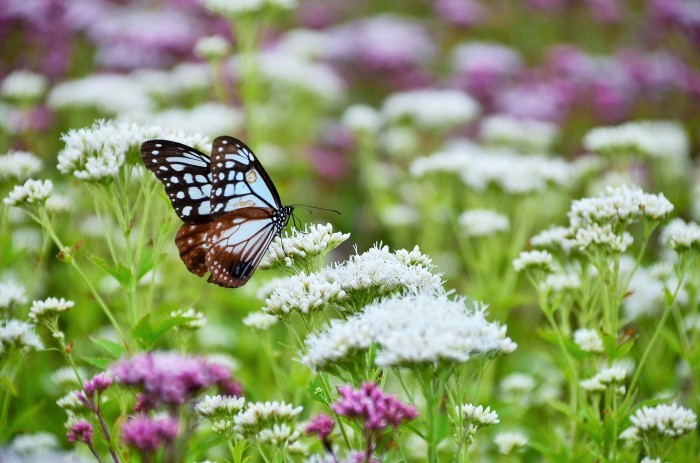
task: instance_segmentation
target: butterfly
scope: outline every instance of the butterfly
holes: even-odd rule
[[[141,147],[141,155],[145,165],[162,183],[176,213],[184,223],[177,232],[175,242],[182,260],[189,271],[201,277],[210,272],[208,282],[231,288],[243,286],[251,277],[274,238],[282,233],[293,213],[294,206],[283,206],[273,182],[250,148],[234,137],[220,136],[214,140],[210,157],[187,145],[160,139],[145,141]]]

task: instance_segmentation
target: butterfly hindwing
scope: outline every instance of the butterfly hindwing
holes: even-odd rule
[[[207,249],[207,242],[208,232],[210,227],[210,223],[191,224],[185,223],[179,229],[176,235],[175,242],[178,248],[181,259],[189,271],[201,277],[208,271],[205,260]]]
[[[175,211],[182,220],[187,223],[207,223],[211,221],[211,203],[212,179],[210,169],[210,158],[197,150],[188,146],[176,142],[165,140],[150,140],[143,143],[141,147],[141,153],[143,161],[147,168],[152,171],[163,184]]]
[[[281,201],[274,185],[261,164],[250,149],[241,141],[231,136],[223,136],[215,139],[213,143],[211,161],[212,187],[212,217],[216,218],[240,208],[251,207],[269,208],[277,210],[281,207]]]
[[[276,209],[256,207],[245,207],[226,214],[218,218],[211,224],[207,240],[206,266],[211,273],[209,281],[218,285],[226,287],[238,287],[244,285],[252,275],[273,239],[277,234],[279,229],[276,224],[278,214]]]

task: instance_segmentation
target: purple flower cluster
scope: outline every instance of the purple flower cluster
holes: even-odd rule
[[[380,431],[390,426],[395,428],[399,426],[405,421],[414,419],[418,416],[418,412],[413,406],[403,403],[395,396],[391,394],[385,394],[378,385],[367,381],[358,389],[354,389],[350,386],[339,386],[338,391],[341,397],[331,407],[338,415],[353,418],[359,418],[363,421],[365,429],[373,431]]]
[[[80,442],[85,444],[91,447],[93,442],[93,427],[87,420],[81,420],[76,422],[71,425],[67,434],[67,439],[71,442]]]
[[[225,366],[210,362],[206,358],[197,356],[187,356],[172,352],[153,352],[138,354],[128,359],[122,360],[111,366],[111,370],[117,382],[124,385],[136,388],[140,391],[139,402],[142,410],[152,409],[159,404],[174,405],[180,405],[193,398],[204,389],[211,386],[217,386],[223,394],[240,396],[243,392],[238,384],[232,380],[230,372]]]
[[[305,428],[304,430],[306,434],[311,435],[316,435],[321,441],[326,441],[328,437],[334,429],[336,422],[329,416],[325,414],[319,414],[313,418]]]
[[[169,417],[163,418],[151,418],[142,415],[132,418],[121,426],[121,439],[129,446],[134,447],[145,453],[153,452],[173,442],[177,436],[179,429],[179,423],[177,419]]]

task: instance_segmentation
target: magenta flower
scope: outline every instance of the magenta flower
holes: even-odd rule
[[[177,419],[168,417],[169,418],[152,419],[146,416],[141,415],[133,418],[121,426],[121,437],[125,444],[138,449],[143,452],[148,453],[153,452],[173,442],[177,435],[179,430],[179,424]]]
[[[341,416],[361,418],[367,430],[377,431],[382,430],[390,426],[395,428],[401,425],[404,421],[416,418],[418,414],[417,410],[412,406],[402,402],[392,394],[385,394],[375,383],[367,382],[359,389],[354,389],[349,386],[338,386],[338,392],[342,397],[332,405],[332,409]]]
[[[88,397],[94,396],[95,392],[100,393],[106,390],[112,383],[112,378],[103,372],[95,376],[90,380],[84,382],[83,390]]]
[[[325,441],[334,429],[336,423],[331,417],[325,414],[319,414],[313,418],[305,428],[305,433],[309,435],[316,435],[320,440]]]
[[[228,395],[234,390],[240,391],[240,386],[236,387],[232,382],[229,370],[223,366],[207,361],[204,357],[188,356],[170,352],[141,353],[129,359],[122,360],[111,366],[116,381],[120,384],[138,388],[142,396],[139,403],[147,403],[151,405],[162,403],[170,405],[179,405],[193,398],[205,388],[216,385],[225,389]]]
[[[84,420],[80,420],[70,426],[69,430],[67,434],[67,439],[71,442],[81,442],[91,447],[93,440],[93,427],[88,421]]]

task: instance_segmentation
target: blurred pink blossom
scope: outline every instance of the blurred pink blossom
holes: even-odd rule
[[[169,417],[163,418],[150,418],[146,416],[140,415],[131,419],[122,425],[121,430],[121,438],[126,445],[136,448],[145,453],[150,453],[173,442],[177,435],[179,430],[179,424],[177,419]]]

